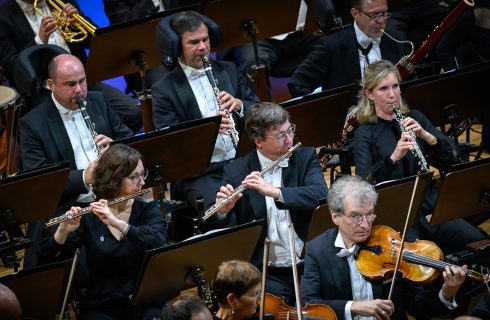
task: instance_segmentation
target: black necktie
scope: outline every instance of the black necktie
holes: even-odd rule
[[[373,42],[369,42],[371,43],[366,47],[368,48],[363,48],[358,42],[357,44],[358,48],[365,57],[366,59],[367,65],[371,64],[370,63],[368,56],[368,55],[370,51],[373,46]]]

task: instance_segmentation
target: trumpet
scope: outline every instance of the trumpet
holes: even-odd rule
[[[44,229],[73,219],[84,215],[89,213],[93,213],[92,207],[87,207],[82,209],[76,213],[66,213],[64,214],[49,220],[48,222],[44,224]],[[151,191],[150,189],[146,189],[138,192],[134,194],[123,197],[118,198],[108,203],[109,207],[114,205],[128,200],[145,194]]]
[[[201,221],[205,221],[215,214],[220,209],[234,198],[240,193],[244,191],[247,187],[246,185],[242,184],[236,188],[229,196],[221,200],[207,210],[201,218]],[[283,155],[268,165],[260,172],[261,176],[262,176],[271,170],[281,162],[285,159],[290,157],[295,150],[301,146],[301,142],[299,142],[293,146]]]
[[[212,87],[215,98],[219,111],[224,111],[231,125],[231,129],[228,130],[234,147],[237,149],[239,141],[239,134],[236,128],[235,122],[232,115],[228,109],[222,109],[220,102],[218,97],[220,92],[219,88],[217,86],[217,81],[214,77],[211,65],[207,56],[203,55],[201,57],[203,64],[205,72]]]
[[[60,34],[67,42],[72,43],[78,43],[84,41],[88,36],[88,34],[94,35],[96,28],[94,25],[89,22],[79,14],[73,14],[71,18],[75,20],[74,22],[70,22],[68,17],[63,11],[66,5],[60,0],[47,0],[46,2],[50,8],[53,17],[57,23],[57,30]],[[34,8],[40,15],[44,17],[45,15],[37,6],[38,0],[34,0]]]

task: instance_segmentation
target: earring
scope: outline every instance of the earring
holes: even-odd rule
[[[232,316],[235,312],[234,308],[232,308],[231,312]]]

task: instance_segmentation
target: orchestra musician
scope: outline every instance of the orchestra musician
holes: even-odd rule
[[[89,213],[60,223],[52,237],[43,239],[38,251],[39,259],[43,262],[52,262],[73,257],[76,248],[86,248],[86,265],[89,272],[89,280],[86,286],[86,294],[81,298],[79,319],[146,319],[150,315],[158,315],[163,306],[149,304],[138,310],[130,301],[130,296],[134,291],[138,274],[146,251],[163,246],[166,241],[166,232],[163,222],[163,218],[158,209],[152,204],[136,198],[131,198],[109,207],[107,203],[119,198],[131,196],[141,191],[148,173],[144,166],[141,154],[131,147],[121,144],[111,145],[102,155],[93,173],[93,188],[98,200],[90,204],[93,214]],[[74,214],[80,211],[80,207],[72,207],[68,212]]]
[[[72,55],[62,54],[52,59],[48,66],[49,77],[48,84],[52,93],[50,99],[27,114],[19,121],[20,142],[23,170],[35,169],[44,166],[64,161],[70,161],[70,172],[67,183],[57,209],[56,215],[63,213],[77,202],[94,200],[89,187],[92,182],[92,174],[97,156],[94,143],[100,148],[106,148],[112,140],[132,136],[131,130],[122,123],[114,111],[110,108],[107,100],[101,92],[88,92],[84,68],[79,59]],[[98,134],[93,141],[76,101],[77,97],[86,101],[86,109]],[[41,224],[31,223],[28,229],[28,236],[38,244],[44,233]],[[24,267],[31,267],[36,265],[35,250],[27,249]]]
[[[253,103],[258,101],[257,97],[252,93],[244,78],[237,70],[236,66],[230,62],[210,61],[213,73],[220,91],[217,98],[203,68],[202,56],[209,57],[210,49],[210,33],[204,16],[196,12],[190,11],[178,13],[172,19],[170,32],[176,33],[180,42],[178,62],[174,69],[152,86],[152,95],[153,111],[155,127],[159,129],[182,122],[219,115],[223,116],[220,128],[220,133],[217,138],[210,165],[203,175],[180,182],[179,186],[173,184],[172,197],[181,198],[198,212],[198,206],[195,200],[197,196],[203,196],[205,203],[213,201],[220,182],[222,178],[222,166],[234,158],[236,153],[229,132],[231,126],[228,119],[221,110],[226,109],[231,113],[237,112],[242,113]],[[215,101],[219,99],[219,107]]]
[[[221,263],[212,281],[212,289],[218,302],[219,308],[214,318],[216,320],[239,320],[251,318],[256,313],[261,289],[261,273],[255,266],[246,261],[232,260]]]
[[[381,59],[385,59],[395,62],[399,61],[401,57],[408,53],[407,47],[388,38],[379,30],[385,28],[386,22],[389,17],[387,1],[383,0],[352,0],[351,14],[355,20],[351,27],[344,28],[339,31],[323,37],[318,41],[314,49],[298,67],[293,74],[288,84],[289,91],[293,97],[303,96],[311,93],[320,86],[325,90],[355,83],[362,79],[362,73],[368,64]],[[404,39],[403,35],[395,32],[389,32],[397,39]]]
[[[453,141],[433,126],[425,116],[417,110],[410,110],[400,94],[400,75],[397,68],[390,61],[382,60],[371,64],[366,68],[360,90],[358,95],[360,108],[357,115],[360,126],[354,131],[354,152],[356,167],[356,174],[367,178],[372,182],[377,183],[389,180],[393,180],[414,175],[420,170],[419,160],[408,150],[417,145],[424,157],[445,165],[454,163],[457,158],[457,152]],[[486,239],[488,236],[463,219],[457,219],[437,225],[428,225],[425,215],[430,214],[434,207],[438,196],[437,190],[432,186],[428,191],[423,203],[422,215],[419,219],[418,229],[420,238],[431,240],[440,246],[443,250],[455,252],[464,249],[465,244]],[[394,111],[396,106],[404,116],[403,124],[407,132],[401,133]],[[415,142],[408,131],[412,130],[416,137]]]
[[[38,8],[46,14],[43,18],[33,7],[34,0],[6,0],[0,7],[0,64],[5,70],[5,75],[11,85],[15,85],[13,73],[13,69],[20,53],[23,49],[40,44],[51,44],[59,46],[78,57],[84,64],[88,58],[84,50],[89,47],[90,37],[79,43],[69,43],[58,33],[56,21],[45,0],[38,2]],[[112,86],[100,82],[89,85],[89,90],[103,92],[107,97],[110,106],[127,126],[131,128],[133,132],[137,132],[142,126],[141,114],[136,101]],[[62,12],[70,17],[74,14],[80,12],[79,6],[75,0],[68,0]],[[44,92],[33,101],[33,107],[40,103],[49,100],[49,96]]]
[[[199,297],[192,295],[181,295],[168,302],[162,310],[160,320],[212,320],[213,318],[209,310],[204,303]]]
[[[289,246],[288,226],[291,221],[294,225],[295,251],[299,257],[303,249],[310,220],[314,210],[327,195],[327,187],[314,149],[301,147],[294,152],[289,159],[279,162],[275,168],[261,176],[260,171],[269,164],[285,154],[293,145],[295,125],[290,122],[288,112],[278,105],[270,103],[262,103],[251,106],[245,117],[245,127],[248,135],[255,145],[255,149],[243,157],[235,160],[224,167],[223,182],[216,196],[216,202],[226,199],[239,185],[244,184],[249,190],[239,194],[220,209],[209,223],[217,225],[231,223],[241,224],[255,220],[264,219],[264,229],[253,255],[252,263],[258,267],[262,262],[263,244],[266,237],[271,241],[266,291],[278,297],[283,297],[287,305],[292,305],[294,300],[294,285]],[[300,261],[297,266],[300,274],[303,268]]]
[[[343,176],[335,181],[329,189],[328,202],[332,220],[337,227],[326,231],[307,243],[306,247],[305,268],[301,284],[301,292],[303,303],[321,303],[332,307],[339,319],[380,319],[387,320],[406,319],[405,310],[417,319],[428,319],[438,315],[443,315],[458,307],[458,299],[454,299],[465,278],[465,273],[461,268],[447,267],[443,273],[444,282],[439,292],[432,292],[423,286],[397,278],[391,300],[387,300],[390,284],[382,281],[371,280],[362,276],[357,269],[355,262],[357,245],[369,239],[372,225],[375,218],[375,206],[377,198],[377,194],[373,186],[358,176]]]

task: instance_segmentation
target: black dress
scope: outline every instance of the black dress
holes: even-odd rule
[[[82,319],[93,318],[102,318],[101,315],[108,315],[108,319],[112,318],[119,319],[132,319],[134,310],[129,297],[134,291],[136,280],[146,251],[163,246],[167,236],[162,217],[158,209],[152,204],[136,199],[133,204],[129,222],[130,226],[126,237],[120,241],[113,236],[108,227],[94,214],[88,214],[82,217],[79,227],[73,232],[69,234],[65,243],[61,246],[55,241],[54,237],[46,238],[41,242],[38,253],[39,259],[45,262],[64,259],[73,257],[76,248],[84,247],[86,251],[86,264],[89,274],[89,280],[86,286],[86,294],[82,297],[80,305]]]

